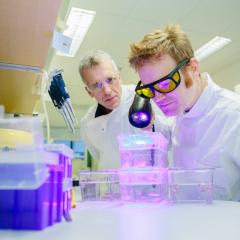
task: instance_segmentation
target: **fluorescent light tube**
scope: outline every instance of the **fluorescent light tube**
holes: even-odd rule
[[[203,60],[217,51],[223,48],[223,47],[231,42],[231,39],[226,38],[217,36],[211,40],[195,51],[195,57],[200,61],[202,61]]]
[[[65,53],[58,51],[57,50],[57,55],[72,57],[74,57],[87,32],[96,14],[96,12],[88,10],[72,7],[66,23],[68,27],[67,28],[63,33],[63,35],[72,38],[72,44],[71,44],[69,53]]]

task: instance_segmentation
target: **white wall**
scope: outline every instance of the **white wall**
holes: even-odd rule
[[[238,84],[240,84],[240,61],[239,61],[234,64],[226,68],[225,68],[214,74],[212,74],[213,79],[221,86],[223,87],[231,90],[234,91],[234,86]]]

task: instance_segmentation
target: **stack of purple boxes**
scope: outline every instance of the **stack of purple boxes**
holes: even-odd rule
[[[63,166],[63,178],[62,199],[62,209],[61,213],[67,221],[70,216],[69,217],[69,212],[71,208],[72,192],[72,165],[73,151],[66,146],[62,144],[47,144],[49,145],[45,145],[45,150],[51,152],[55,152],[59,157],[59,164]]]
[[[36,230],[40,230],[61,221],[63,216],[67,218],[71,205],[71,197],[72,161],[72,150],[62,145],[44,145],[43,149],[28,149],[1,150],[0,155],[0,229],[15,229],[19,230],[23,229]]]

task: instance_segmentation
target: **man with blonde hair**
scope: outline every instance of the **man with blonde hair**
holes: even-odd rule
[[[212,80],[208,73],[201,73],[199,69],[199,63],[195,56],[190,42],[185,32],[177,25],[168,25],[165,29],[156,31],[148,34],[139,42],[135,43],[130,46],[130,50],[129,61],[131,65],[137,72],[140,78],[135,90],[137,94],[143,97],[153,99],[154,103],[159,107],[166,116],[176,116],[176,121],[171,138],[173,154],[173,164],[175,167],[194,168],[214,168],[214,180],[215,198],[219,199],[240,200],[240,97],[236,94],[228,90],[221,88],[215,83]]]

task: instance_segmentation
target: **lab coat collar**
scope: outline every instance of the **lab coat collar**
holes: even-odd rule
[[[121,98],[119,106],[125,103],[126,99],[129,94],[127,94],[127,89],[124,89],[123,85],[122,87],[121,85],[122,93]]]
[[[121,87],[122,89],[122,93],[119,106],[112,111],[113,112],[118,111],[118,109],[120,109],[130,100],[131,100],[129,92],[133,92],[132,91],[134,92],[134,88],[130,85],[122,85]]]
[[[203,75],[207,80],[208,84],[205,88],[197,101],[194,105],[189,112],[186,113],[181,117],[186,118],[194,118],[203,115],[205,111],[211,107],[211,99],[213,98],[216,91],[221,89],[219,86],[214,83],[208,73],[203,73]]]

